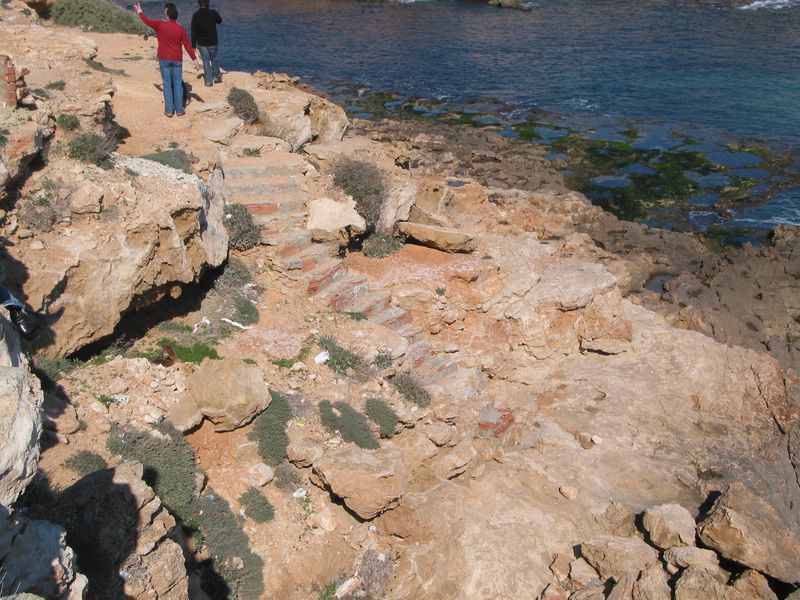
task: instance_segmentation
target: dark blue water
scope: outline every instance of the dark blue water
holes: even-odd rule
[[[476,99],[498,99],[506,106],[505,116],[530,114],[531,110],[550,111],[579,123],[599,136],[617,135],[627,120],[643,120],[644,146],[678,146],[687,132],[711,151],[722,150],[734,139],[759,139],[783,148],[800,148],[800,0],[765,0],[764,8],[744,10],[691,1],[631,0],[534,0],[528,12],[497,9],[479,1],[435,0],[411,3],[377,3],[341,0],[212,0],[224,17],[221,33],[221,63],[226,69],[280,71],[299,76],[323,90],[337,92],[345,81],[372,91],[394,91],[402,97],[436,98],[460,107]],[[177,2],[185,24],[197,6],[192,0]],[[698,180],[710,187],[719,180],[711,179]],[[800,208],[800,190],[794,196]]]

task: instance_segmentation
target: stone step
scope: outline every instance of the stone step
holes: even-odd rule
[[[347,307],[347,311],[361,313],[368,317],[375,313],[389,308],[392,297],[390,293],[384,290],[380,290],[366,294],[358,298]]]
[[[346,277],[339,280],[318,294],[318,298],[329,305],[332,310],[336,312],[343,312],[348,310],[349,305],[353,303],[356,299],[366,294],[369,290],[369,284],[366,276],[362,273],[350,273]]]
[[[286,178],[272,178],[268,180],[259,179],[254,181],[246,180],[240,183],[226,183],[226,192],[229,197],[264,196],[269,196],[277,194],[288,196],[295,194],[300,194],[299,185],[293,180]]]
[[[261,163],[237,164],[225,164],[223,167],[226,182],[243,179],[260,177],[267,178],[278,176],[287,177],[294,175],[299,175],[297,166],[288,165],[271,165],[263,162]]]
[[[255,224],[271,227],[274,222],[291,221],[296,220],[298,227],[303,227],[304,220],[307,216],[307,212],[289,208],[279,207],[274,210],[267,209],[261,210],[259,205],[246,205],[247,210],[253,215]],[[282,229],[286,230],[288,228],[284,227]]]
[[[408,324],[412,322],[412,317],[410,312],[403,308],[390,306],[389,308],[375,312],[369,316],[369,320],[375,323],[386,327],[393,330]]]
[[[312,235],[310,231],[303,229],[297,229],[291,227],[288,229],[270,230],[262,230],[261,237],[261,244],[277,248],[279,256],[289,256],[303,250],[312,244]]]
[[[339,279],[345,277],[348,271],[346,265],[339,259],[332,259],[308,272],[294,272],[298,274],[286,274],[291,279],[300,280],[304,279],[308,282],[306,290],[308,295],[315,295],[321,290],[334,283]]]
[[[276,257],[274,263],[281,269],[285,271],[295,271],[308,272],[325,263],[331,259],[329,248],[322,245],[314,244],[304,249],[300,252],[283,257]]]

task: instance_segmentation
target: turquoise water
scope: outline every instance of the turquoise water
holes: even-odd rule
[[[800,148],[800,1],[766,0],[743,9],[710,5],[706,2],[646,0],[533,0],[528,12],[498,9],[479,2],[437,0],[409,3],[376,3],[347,0],[229,0],[217,6],[225,19],[221,31],[221,61],[225,69],[281,71],[300,76],[358,112],[352,102],[367,92],[394,92],[398,103],[407,98],[436,99],[439,113],[446,107],[487,108],[497,123],[510,125],[538,114],[542,123],[539,143],[548,143],[548,124],[568,127],[611,140],[632,122],[637,123],[636,145],[666,151],[686,144],[687,134],[714,162],[731,161],[720,165],[720,173],[696,173],[691,176],[705,190],[727,181],[729,169],[760,170],[760,160],[728,152],[730,143],[756,139],[780,150]],[[774,210],[784,210],[793,223],[800,201],[798,190],[787,194],[796,201],[788,209],[785,190]],[[178,2],[184,23],[195,8],[194,1]],[[627,174],[609,171],[605,182],[620,186]]]

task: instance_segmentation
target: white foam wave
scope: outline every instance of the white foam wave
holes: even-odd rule
[[[739,7],[740,10],[749,10],[772,9],[782,9],[800,5],[799,0],[757,0],[749,4]]]

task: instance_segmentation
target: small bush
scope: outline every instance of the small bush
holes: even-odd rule
[[[264,523],[274,520],[274,507],[263,495],[259,490],[254,487],[250,487],[239,497],[239,502],[245,509],[246,516],[250,518],[257,523]]]
[[[246,124],[251,124],[256,123],[259,119],[259,109],[252,95],[248,92],[240,88],[232,87],[226,99],[233,109],[235,114]]]
[[[52,12],[53,21],[57,24],[66,26],[77,27],[101,33],[122,33],[145,34],[148,30],[139,19],[128,12],[103,0],[58,0],[53,7]]]
[[[82,477],[96,471],[108,468],[106,461],[102,456],[95,452],[87,450],[81,450],[71,455],[65,462],[66,466]]]
[[[64,357],[51,358],[45,357],[40,357],[35,360],[35,370],[40,374],[44,376],[51,381],[55,382],[65,375],[67,375],[77,368],[82,363],[75,359],[71,359]]]
[[[107,407],[111,405],[116,403],[117,401],[116,399],[110,396],[106,395],[101,395],[97,397],[97,401]]]
[[[369,398],[365,405],[365,412],[368,417],[379,426],[381,438],[390,438],[394,435],[399,419],[395,412],[382,400],[375,398]]]
[[[411,376],[403,373],[399,373],[390,379],[390,382],[405,399],[421,407],[426,407],[430,404],[431,400],[430,394]]]
[[[274,359],[270,361],[281,368],[291,368],[296,362],[303,361],[307,358],[313,346],[314,342],[313,336],[309,336],[304,342],[299,351],[297,356],[290,358]]]
[[[237,296],[234,302],[235,310],[234,320],[243,325],[253,325],[259,321],[259,311],[253,302],[244,296]]]
[[[244,206],[240,204],[233,203],[228,205],[227,212],[225,216],[225,226],[228,232],[229,240],[229,248],[241,251],[249,249],[259,244],[261,233],[260,228],[253,222],[253,218]]]
[[[238,290],[252,282],[253,277],[246,264],[242,261],[236,258],[229,258],[221,274],[214,282],[214,289],[219,292],[225,292],[233,290]]]
[[[378,369],[381,370],[389,368],[393,362],[392,354],[386,350],[382,350],[377,353],[372,362],[372,365]]]
[[[61,80],[57,80],[49,82],[45,85],[45,89],[62,91],[65,89],[66,85],[65,81]]]
[[[141,158],[153,161],[187,173],[192,174],[191,162],[186,152],[181,149],[173,149],[169,150],[157,152],[141,156]]]
[[[300,485],[301,480],[293,467],[285,460],[275,467],[275,483],[279,490],[286,491],[293,491]]]
[[[334,170],[334,181],[335,185],[351,196],[356,203],[356,208],[359,213],[366,221],[369,227],[374,228],[380,216],[385,196],[385,191],[382,174],[375,166],[370,163],[362,161],[345,160],[337,165]]]
[[[328,401],[321,401],[319,405],[320,419],[324,427],[332,432],[338,431],[343,440],[356,443],[360,447],[366,449],[377,449],[379,445],[371,431],[364,415],[360,413],[344,402],[337,402],[333,405]]]
[[[386,234],[380,233],[373,233],[363,242],[362,249],[362,253],[369,258],[382,258],[390,255],[400,250],[403,245],[403,240],[399,238]]]
[[[76,130],[80,126],[80,122],[77,116],[68,114],[62,114],[57,117],[57,126],[61,129],[65,131],[72,131]]]
[[[347,374],[348,369],[352,369],[357,375],[363,375],[367,368],[363,360],[357,355],[342,347],[330,336],[323,336],[319,341],[319,346],[329,354],[329,359],[325,364],[335,373],[343,376]]]
[[[61,183],[51,179],[43,179],[42,188],[35,196],[28,196],[19,201],[17,205],[17,214],[19,222],[25,227],[45,232],[51,231],[56,222],[63,217],[69,214],[67,193],[63,192]]]
[[[293,416],[291,407],[287,396],[279,392],[270,390],[270,394],[272,399],[270,405],[255,419],[253,429],[248,433],[248,438],[258,443],[259,453],[266,463],[270,465],[279,465],[286,457],[286,449],[289,443],[288,437],[285,431],[286,425]]]
[[[107,441],[108,450],[126,460],[136,460],[144,465],[144,480],[153,488],[164,503],[181,518],[190,513],[195,494],[195,458],[193,448],[178,431],[166,422],[158,426],[152,431],[144,431],[131,428],[114,426]]]
[[[103,135],[95,133],[84,133],[78,135],[71,140],[68,145],[68,157],[99,166],[107,166],[109,156],[116,146],[116,142]]]

